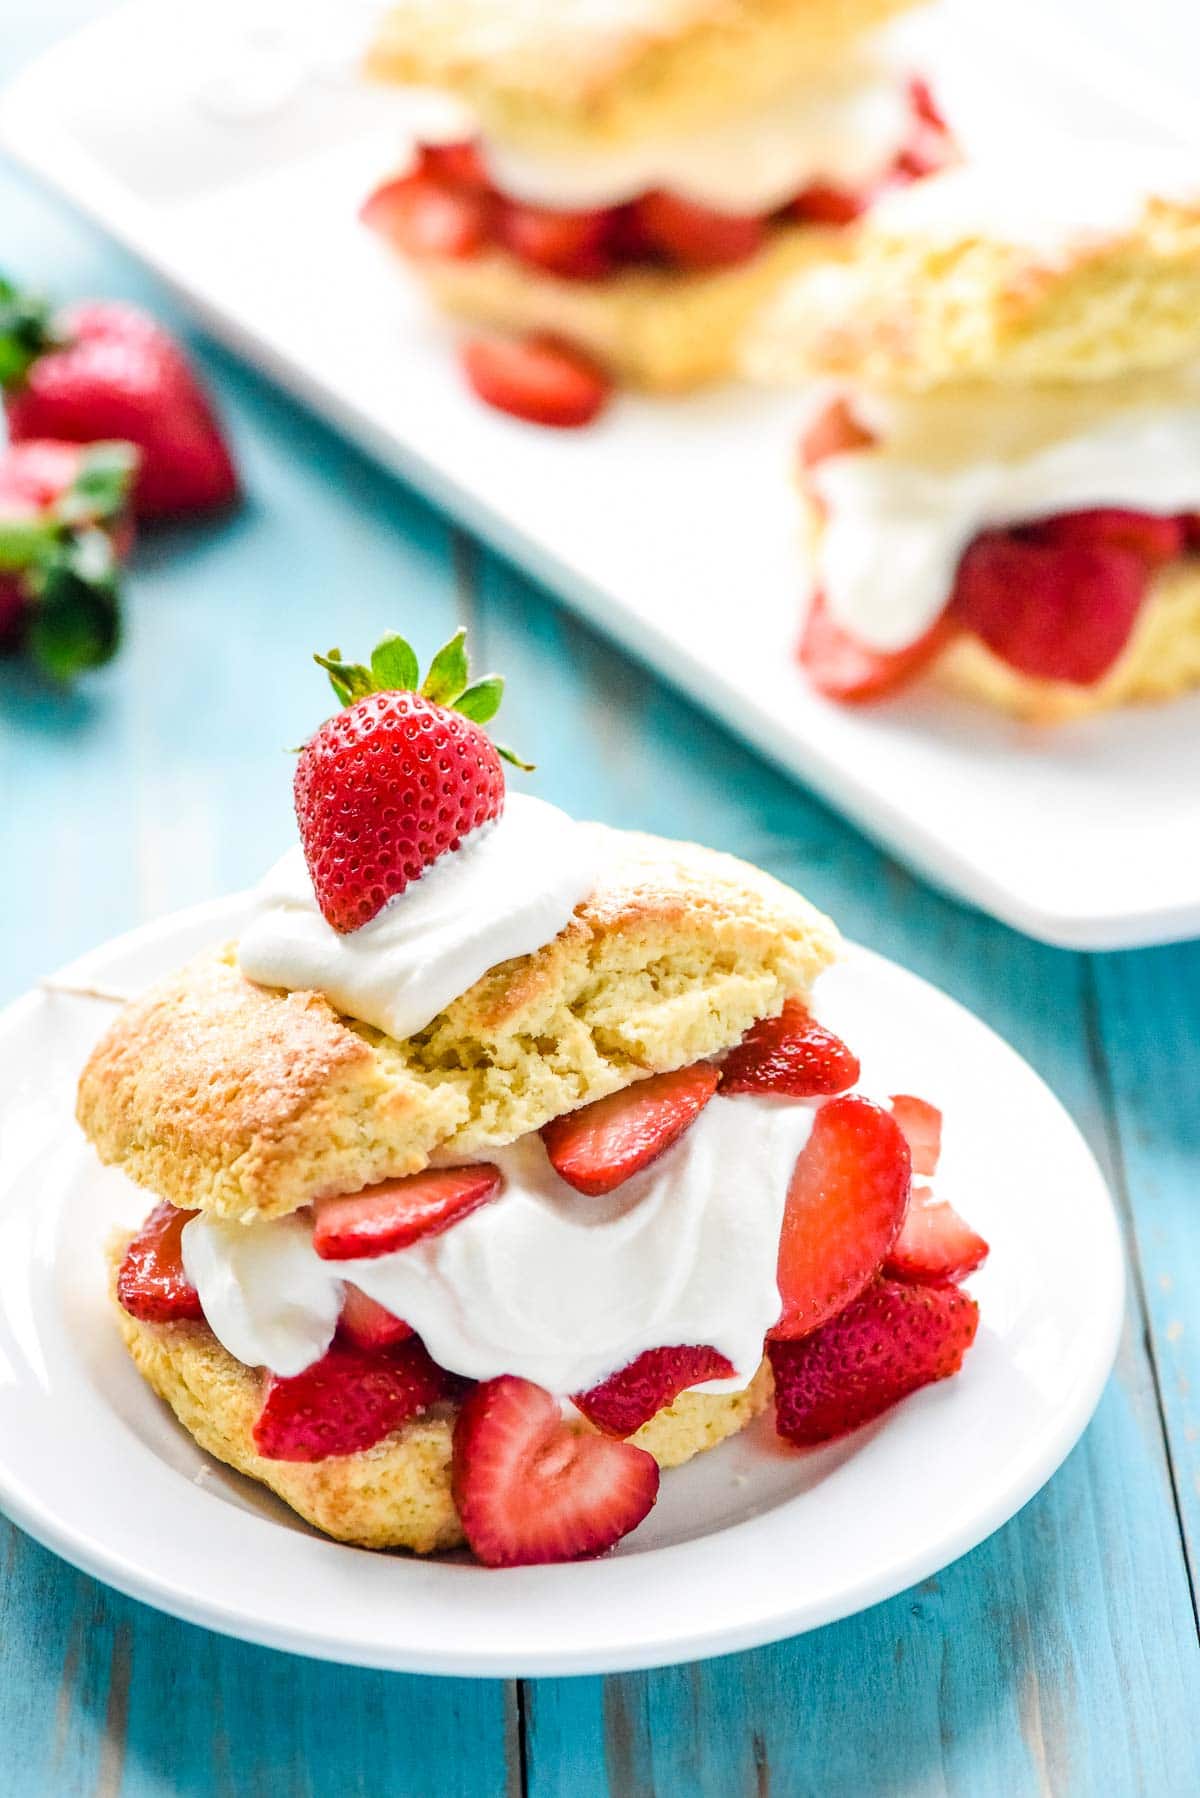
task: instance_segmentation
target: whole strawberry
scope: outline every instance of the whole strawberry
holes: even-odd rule
[[[313,658],[326,669],[343,709],[324,723],[301,750],[294,781],[294,799],[301,843],[320,910],[334,929],[345,934],[366,924],[442,855],[457,848],[468,834],[501,815],[506,798],[500,757],[527,768],[511,751],[495,745],[483,729],[500,705],[504,681],[494,674],[471,683],[463,629],[436,653],[423,683],[415,653],[405,639],[391,633],[376,646],[369,665],[343,663],[338,650]]]
[[[143,518],[179,515],[226,506],[238,497],[238,478],[214,411],[179,345],[149,316],[127,303],[98,300],[83,302],[53,315],[43,302],[21,293],[0,278],[0,373],[11,440],[52,438],[84,444],[119,438],[135,445],[142,454],[133,498],[136,513]]]

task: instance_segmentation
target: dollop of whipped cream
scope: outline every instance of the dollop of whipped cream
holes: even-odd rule
[[[591,1388],[649,1348],[708,1344],[727,1356],[736,1374],[703,1390],[742,1390],[761,1360],[764,1336],[781,1311],[776,1272],[783,1211],[794,1164],[811,1131],[815,1104],[760,1097],[716,1095],[682,1137],[659,1160],[606,1197],[583,1196],[559,1179],[536,1132],[495,1153],[505,1180],[500,1196],[443,1232],[390,1255],[344,1262],[321,1261],[311,1246],[311,1218],[304,1214],[251,1227],[196,1216],[183,1231],[183,1260],[214,1334],[237,1359],[288,1378],[320,1357],[331,1341],[346,1280],[411,1324],[441,1367],[477,1380],[515,1373],[562,1397]]]
[[[837,68],[740,117],[699,130],[624,145],[537,150],[489,130],[481,146],[493,181],[505,194],[535,204],[570,211],[619,205],[653,188],[663,188],[718,210],[743,214],[774,210],[817,181],[858,188],[885,173],[912,132],[912,115],[904,70],[883,50],[875,46],[843,59]],[[425,94],[413,103],[409,115],[422,142],[454,141],[475,135],[478,125],[460,104],[438,104]]]
[[[457,849],[442,855],[363,927],[342,935],[321,914],[301,848],[294,847],[270,870],[256,890],[238,950],[239,965],[248,978],[266,986],[322,992],[338,1010],[403,1040],[426,1026],[442,1010],[494,966],[543,947],[564,929],[577,905],[593,891],[606,855],[603,827],[579,823],[542,799],[509,793],[501,817],[469,834]]]
[[[901,649],[916,641],[934,624],[950,599],[959,559],[971,540],[982,530],[1098,507],[1128,508],[1162,515],[1200,510],[1200,397],[1189,402],[1110,411],[1055,440],[955,464],[889,448],[886,440],[879,448],[831,457],[817,466],[808,478],[824,505],[824,523],[817,555],[817,582],[832,616],[858,640],[882,652]],[[976,428],[979,450],[987,449],[990,436],[989,409],[977,401]]]

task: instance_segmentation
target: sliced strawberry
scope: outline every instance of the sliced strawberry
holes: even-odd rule
[[[536,336],[521,340],[473,339],[465,343],[460,354],[468,381],[480,398],[496,409],[529,422],[560,428],[577,428],[591,422],[605,408],[612,385],[599,367],[581,352],[552,338]]]
[[[936,1172],[941,1147],[942,1113],[937,1107],[911,1095],[894,1095],[891,1100],[891,1110],[909,1145],[914,1174],[929,1177]]]
[[[912,76],[908,84],[909,100],[918,121],[944,134],[948,134],[948,126],[945,118],[933,95],[930,85],[924,77]]]
[[[834,1095],[848,1090],[859,1078],[860,1062],[839,1038],[811,1017],[801,999],[789,999],[778,1017],[757,1021],[721,1063],[720,1088],[724,1093],[777,1092],[797,1098]]]
[[[980,1266],[989,1252],[987,1242],[967,1225],[947,1202],[937,1199],[927,1186],[914,1187],[902,1229],[883,1265],[884,1274],[895,1279],[922,1284],[943,1285],[963,1280]]]
[[[710,1380],[731,1378],[735,1370],[725,1356],[709,1346],[683,1346],[648,1350],[600,1384],[574,1398],[575,1406],[599,1429],[614,1437],[628,1437],[683,1391]]]
[[[157,1323],[203,1319],[199,1295],[185,1273],[182,1260],[181,1237],[184,1226],[197,1214],[162,1202],[153,1209],[129,1245],[119,1272],[117,1287],[118,1300],[127,1313],[140,1321]]]
[[[376,189],[361,206],[359,216],[363,223],[395,248],[414,258],[467,258],[477,253],[487,240],[490,222],[490,204],[486,195],[448,185],[419,170],[389,182]]]
[[[454,1430],[452,1488],[463,1529],[477,1557],[488,1566],[513,1566],[566,1561],[603,1554],[640,1524],[656,1502],[660,1471],[652,1456],[635,1446],[600,1435],[573,1432],[563,1420],[558,1402],[539,1386],[513,1376],[503,1376],[477,1386],[461,1408]]]
[[[452,1392],[453,1382],[432,1360],[416,1336],[390,1348],[366,1352],[336,1337],[323,1357],[294,1378],[282,1379],[268,1375],[263,1406],[253,1430],[254,1447],[265,1458],[296,1462],[314,1462],[367,1449]]]
[[[343,1305],[339,1320],[339,1329],[344,1338],[357,1348],[367,1350],[383,1348],[408,1339],[414,1333],[410,1325],[394,1315],[352,1283],[347,1282],[344,1287]]]
[[[856,417],[848,400],[841,395],[832,399],[811,422],[801,438],[799,449],[800,465],[805,470],[812,469],[831,457],[868,448],[876,442],[875,434]]]
[[[426,1237],[440,1234],[500,1193],[501,1171],[492,1163],[482,1163],[453,1168],[429,1168],[411,1176],[385,1181],[359,1192],[317,1200],[312,1245],[321,1258],[334,1261],[379,1256],[401,1250]]]
[[[445,186],[460,187],[486,193],[492,190],[490,177],[477,141],[465,140],[460,142],[422,145],[420,151],[421,170]]]
[[[793,201],[790,209],[794,217],[801,222],[835,226],[847,224],[855,220],[865,208],[866,201],[862,194],[829,183],[817,182],[809,185]]]
[[[767,1344],[775,1381],[776,1426],[780,1435],[800,1447],[831,1441],[867,1423],[919,1388],[957,1373],[978,1327],[978,1306],[970,1296],[955,1286],[932,1288],[879,1279],[823,1327],[801,1340]]]
[[[1028,534],[1040,541],[1062,546],[1111,548],[1127,550],[1153,567],[1176,559],[1184,553],[1186,538],[1185,520],[1179,516],[1164,516],[1117,508],[1097,508],[1053,516],[1026,528]]]
[[[508,201],[499,212],[498,239],[514,256],[534,266],[572,279],[597,280],[610,273],[614,263],[608,247],[612,214],[605,210],[578,212],[561,211]]]
[[[634,202],[637,232],[647,245],[682,268],[705,269],[740,263],[755,255],[765,240],[767,227],[763,217],[724,214],[664,190],[653,190]]]
[[[812,601],[798,650],[798,660],[819,692],[842,702],[862,702],[878,699],[896,691],[918,675],[939,654],[953,633],[945,617],[908,647],[893,651],[874,650],[849,634],[834,619],[822,594],[817,592]]]
[[[769,1335],[776,1338],[794,1338],[815,1330],[854,1299],[875,1276],[900,1231],[909,1197],[912,1167],[907,1144],[893,1117],[872,1102],[857,1095],[831,1099],[818,1110],[809,1139],[798,1159],[788,1193],[781,1234],[778,1273],[783,1315]]]
[[[570,1113],[559,1116],[542,1127],[541,1133],[551,1163],[561,1178],[577,1190],[593,1196],[608,1193],[654,1161],[672,1145],[694,1121],[716,1090],[720,1076],[717,1067],[704,1062],[650,1077]]]
[[[1034,677],[1090,685],[1102,679],[1126,646],[1145,595],[1150,571],[1139,553],[1104,545],[1053,544],[1003,531],[983,532],[970,544],[959,564],[949,615],[963,628],[975,632],[994,653],[1021,672]]]

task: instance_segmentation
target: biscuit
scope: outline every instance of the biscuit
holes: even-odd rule
[[[789,994],[804,994],[838,949],[835,928],[796,893],[746,863],[698,846],[612,831],[613,856],[601,883],[551,944],[493,969],[405,1043],[337,1014],[321,994],[259,988],[240,974],[232,946],[210,951],[127,1007],[93,1051],[80,1080],[77,1115],[100,1157],[175,1205],[247,1222],[285,1215],[319,1198],[417,1171],[434,1158],[471,1158],[537,1129],[547,1120],[647,1076],[710,1056],[734,1044],[756,1018],[778,1013]]]
[[[263,1458],[255,1449],[252,1429],[262,1406],[263,1375],[231,1357],[204,1323],[151,1324],[131,1318],[113,1297],[122,1337],[140,1373],[205,1452],[272,1490],[305,1520],[336,1540],[376,1549],[403,1547],[423,1554],[452,1549],[465,1541],[451,1494],[450,1471],[454,1410],[445,1404],[391,1434],[370,1449],[307,1464]],[[629,1440],[649,1451],[663,1468],[676,1467],[740,1430],[767,1405],[771,1394],[770,1370],[765,1360],[744,1392],[726,1394],[684,1393],[650,1420]],[[110,1248],[110,1274],[114,1284],[129,1236],[117,1236]],[[580,1430],[592,1428],[580,1417]]]

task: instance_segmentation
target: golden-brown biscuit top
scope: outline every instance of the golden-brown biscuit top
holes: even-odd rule
[[[778,93],[836,55],[852,36],[907,8],[914,0],[403,0],[388,11],[368,56],[368,71],[382,81],[446,89],[476,109],[484,125],[531,144],[583,138],[606,143],[668,132],[744,110]]]
[[[470,1159],[540,1127],[548,1119],[655,1072],[687,1064],[731,1046],[757,1017],[776,1014],[789,994],[804,993],[837,951],[834,927],[790,889],[741,861],[692,845],[613,831],[613,857],[602,883],[550,945],[493,969],[406,1043],[339,1015],[319,993],[284,993],[254,985],[241,974],[230,946],[202,956],[124,1010],[90,1057],[79,1086],[78,1119],[102,1158],[172,1203],[247,1222],[286,1214],[321,1197],[419,1170],[433,1158]]]

